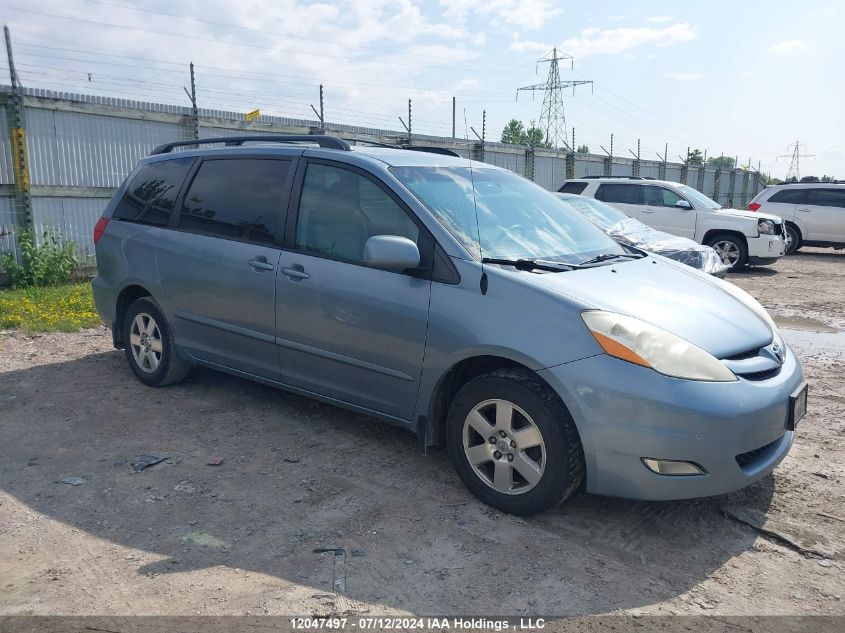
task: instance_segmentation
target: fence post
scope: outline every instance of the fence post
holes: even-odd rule
[[[719,198],[721,191],[721,181],[722,169],[720,164],[717,168],[715,172],[714,179],[714,186],[713,199],[717,202],[719,202]]]
[[[575,178],[575,155],[572,151],[566,155],[565,160],[565,175],[566,179],[571,179]]]
[[[698,166],[697,180],[696,183],[696,189],[703,193],[704,191],[704,183],[706,167],[706,163],[703,163]]]
[[[736,167],[730,171],[729,178],[728,201],[728,207],[733,209],[734,205],[735,190],[736,174]]]
[[[687,161],[684,161],[682,164],[680,176],[680,183],[687,184],[688,177],[689,171],[689,165]]]
[[[532,146],[528,146],[525,151],[525,164],[524,175],[526,179],[533,181],[535,180],[535,148]]]
[[[747,204],[747,199],[749,184],[749,172],[744,172],[742,188],[742,194],[740,202],[740,205],[743,209]]]
[[[20,83],[15,67],[10,34],[8,26],[4,26],[4,31],[10,77],[12,86],[11,105],[11,144],[16,202],[16,224],[21,228],[31,227],[33,223],[32,212],[30,182],[25,124],[25,110],[23,88]]]

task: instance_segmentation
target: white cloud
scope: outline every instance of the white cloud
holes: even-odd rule
[[[502,28],[515,28],[532,30],[540,28],[551,18],[561,14],[563,10],[552,0],[440,0],[440,4],[444,9],[444,17],[463,24],[472,15],[488,19],[492,23]]]
[[[629,49],[646,44],[652,44],[663,47],[691,41],[696,38],[695,32],[689,23],[684,22],[661,28],[651,28],[647,27],[631,28],[602,29],[593,27],[582,30],[578,36],[566,40],[561,46],[562,50],[577,57],[585,57],[606,54],[619,54]]]
[[[697,73],[681,72],[668,72],[664,74],[665,78],[672,80],[685,82],[696,81],[700,79],[701,75]]]
[[[535,52],[544,53],[552,49],[553,45],[530,40],[520,40],[514,39],[510,44],[509,49],[519,52]]]
[[[774,53],[782,53],[795,52],[806,48],[806,42],[799,40],[785,40],[777,43],[768,48],[769,52]]]
[[[647,22],[652,23],[663,23],[672,22],[675,18],[672,16],[657,15],[659,16],[652,16],[646,19]]]

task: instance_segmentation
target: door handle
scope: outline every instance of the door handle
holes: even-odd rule
[[[257,271],[265,271],[274,270],[274,266],[266,261],[266,258],[262,256],[259,256],[254,259],[249,261],[248,265]]]
[[[310,275],[304,271],[304,267],[298,264],[295,264],[290,267],[281,267],[280,272],[294,281],[306,279],[310,278]]]
[[[797,210],[801,212],[809,212],[812,210],[808,208],[798,208]]]

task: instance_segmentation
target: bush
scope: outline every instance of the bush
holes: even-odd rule
[[[48,227],[43,234],[41,245],[37,244],[35,233],[32,229],[22,229],[18,235],[18,243],[20,251],[20,262],[10,253],[0,254],[0,262],[14,287],[22,287],[55,285],[68,282],[80,262],[75,244],[68,241],[62,242],[57,231]]]

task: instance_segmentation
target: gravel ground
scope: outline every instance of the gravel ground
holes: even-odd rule
[[[0,332],[0,614],[391,614],[396,613],[539,614],[845,614],[845,505],[843,501],[845,410],[845,348],[833,346],[845,324],[845,254],[810,248],[773,266],[728,277],[762,301],[784,325],[804,331],[789,332],[811,382],[811,404],[791,453],[770,477],[737,494],[686,502],[642,503],[586,495],[531,520],[508,516],[480,504],[463,489],[442,451],[423,456],[411,434],[367,418],[219,373],[197,369],[184,384],[161,390],[147,389],[135,379],[104,328],[34,337]],[[129,463],[142,453],[168,457],[135,475]],[[218,466],[207,465],[212,455],[224,458]]]

